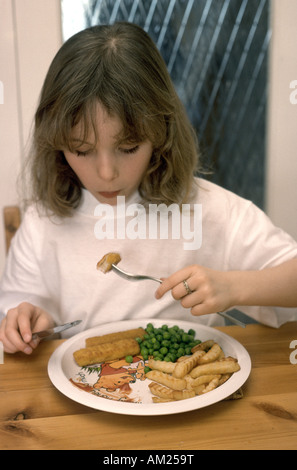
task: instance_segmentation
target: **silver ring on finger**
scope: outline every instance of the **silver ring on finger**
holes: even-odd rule
[[[184,280],[182,281],[184,286],[186,290],[187,295],[192,294],[194,291],[191,290],[186,280]]]

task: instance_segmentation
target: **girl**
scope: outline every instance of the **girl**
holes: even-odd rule
[[[96,26],[81,32],[68,40],[56,55],[47,74],[35,118],[35,129],[30,164],[31,203],[12,243],[1,285],[0,311],[4,314],[0,329],[0,338],[7,353],[21,351],[29,355],[37,345],[32,339],[32,332],[72,320],[82,319],[81,330],[108,322],[134,318],[188,318],[189,312],[200,322],[210,325],[219,324],[222,320],[215,312],[227,310],[235,306],[261,322],[276,327],[285,322],[297,319],[297,244],[286,234],[272,225],[269,219],[251,203],[213,184],[193,176],[200,169],[196,139],[158,50],[145,32],[134,24],[121,23],[110,26]],[[105,275],[96,270],[96,264],[107,252],[120,252],[122,267],[128,271],[162,277],[164,281],[156,291],[153,282],[132,283],[118,277],[112,272]],[[190,234],[196,243],[189,243]]]

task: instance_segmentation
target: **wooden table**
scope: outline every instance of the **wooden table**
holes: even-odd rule
[[[63,340],[44,341],[30,358],[20,353],[4,356],[4,364],[0,365],[0,449],[53,449],[150,450],[175,450],[181,451],[203,449],[297,449],[297,364],[292,363],[297,357],[297,352],[290,348],[291,341],[297,340],[297,322],[287,324],[278,329],[272,329],[261,325],[251,324],[245,329],[235,326],[218,328],[239,341],[247,348],[252,360],[252,373],[243,387],[244,397],[238,400],[220,402],[205,408],[176,415],[144,417],[120,415],[94,410],[74,402],[63,395],[51,384],[47,374],[47,364],[50,356]]]

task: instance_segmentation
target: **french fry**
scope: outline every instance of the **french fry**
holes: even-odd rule
[[[153,396],[152,399],[153,403],[163,403],[175,401],[174,399],[167,398],[163,398],[155,396]]]
[[[221,376],[222,375],[204,375],[196,378],[192,378],[191,386],[194,388],[200,385],[204,385],[209,383],[214,379],[219,378],[220,380]]]
[[[151,382],[149,385],[150,390],[152,394],[157,396],[157,397],[165,399],[169,399],[174,400],[173,393],[174,391],[155,382]]]
[[[148,361],[148,367],[151,369],[156,370],[170,374],[172,373],[176,365],[176,363],[163,361],[159,360],[156,360],[152,358],[149,358]]]
[[[202,385],[199,385],[195,387],[193,387],[193,389],[195,393],[195,395],[202,395],[204,390],[205,390],[206,385],[204,384],[200,384]]]
[[[220,346],[216,343],[214,343],[212,347],[208,350],[208,352],[203,355],[203,356],[199,358],[198,363],[199,364],[205,364],[213,362],[217,360],[220,356],[222,352],[222,350]],[[197,351],[196,353],[193,354],[197,354]]]
[[[220,362],[230,361],[231,362],[238,362],[236,358],[229,356],[226,357],[226,356],[222,357],[221,357],[217,360]]]
[[[196,378],[202,375],[209,375],[213,374],[216,375],[220,375],[228,373],[232,373],[236,372],[240,370],[240,366],[237,362],[229,361],[218,361],[211,363],[207,364],[199,365],[193,369],[190,373],[190,374],[192,378]]]
[[[174,400],[182,400],[195,397],[195,391],[193,390],[189,390],[185,389],[180,391],[174,390],[173,392],[173,396]]]
[[[180,378],[182,378],[190,372],[200,361],[204,355],[206,355],[204,351],[197,351],[191,356],[190,356],[186,359],[180,362],[176,363],[175,367],[172,373],[173,377]]]
[[[176,361],[176,363],[181,362],[182,362],[188,358],[190,356],[180,356]]]
[[[231,376],[233,374],[223,374],[220,379],[219,382],[219,386],[226,382]],[[195,380],[194,378],[193,380]]]
[[[147,378],[167,387],[174,390],[182,390],[186,388],[186,380],[177,378],[163,372],[156,370],[152,370],[148,372],[147,371],[146,376]]]
[[[189,374],[184,377],[184,378],[186,381],[186,389],[191,389],[189,390],[193,389],[193,381],[196,379],[193,379]]]
[[[213,378],[205,388],[202,393],[203,394],[207,393],[213,390],[218,386],[220,378],[220,376]]]
[[[202,350],[204,351],[210,349],[214,344],[215,343],[214,340],[207,340],[195,346],[191,349],[192,354],[193,353],[197,351]]]
[[[181,400],[194,397],[196,395],[195,394],[194,390],[173,390],[164,386],[161,385],[155,382],[152,382],[149,386],[150,389],[153,395],[156,395],[162,402],[166,401],[170,401]],[[159,402],[161,401],[155,399],[154,402]]]

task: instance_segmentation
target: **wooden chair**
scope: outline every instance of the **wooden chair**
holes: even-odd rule
[[[21,222],[21,212],[19,207],[15,206],[8,206],[3,208],[4,224],[5,233],[6,253],[8,252],[11,241]]]

